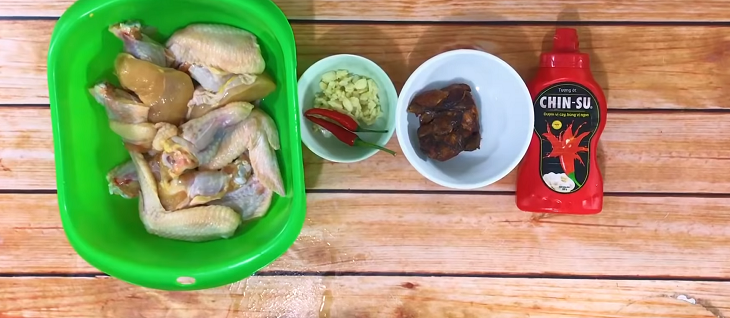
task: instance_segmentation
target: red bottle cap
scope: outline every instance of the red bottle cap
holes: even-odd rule
[[[540,67],[561,68],[590,68],[589,54],[579,52],[579,42],[576,29],[572,28],[557,28],[553,40],[553,48],[551,52],[542,53],[540,57]]]

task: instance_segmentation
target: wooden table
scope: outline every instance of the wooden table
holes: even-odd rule
[[[382,153],[356,165],[324,162],[305,149],[308,217],[300,237],[287,254],[252,278],[224,287],[196,292],[165,292],[133,286],[108,277],[83,261],[67,243],[58,215],[51,127],[45,71],[47,45],[56,19],[72,0],[0,0],[0,307],[0,317],[353,317],[423,318],[428,317],[730,317],[730,24],[730,2],[725,0],[508,1],[502,0],[277,0],[292,23],[298,46],[300,72],[319,58],[336,53],[359,53],[381,64],[400,89],[409,74],[426,59],[447,49],[478,46],[507,60],[527,79],[534,74],[540,52],[547,47],[556,24],[578,27],[582,49],[591,54],[595,76],[607,93],[610,115],[599,149],[606,190],[604,213],[594,216],[537,215],[517,211],[513,198],[515,174],[479,191],[449,191],[424,179],[400,156],[394,159]],[[399,150],[395,136],[387,146]]]

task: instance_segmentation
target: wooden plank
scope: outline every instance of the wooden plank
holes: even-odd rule
[[[571,317],[595,317],[718,318],[730,311],[730,284],[725,282],[655,281],[609,281],[605,280],[468,278],[430,277],[254,277],[228,286],[193,292],[170,292],[140,288],[111,278],[0,278],[0,317],[46,317],[50,315],[57,318],[136,317],[189,317],[232,318],[238,317],[337,318],[410,318],[483,317],[517,318],[526,317],[560,318]]]
[[[58,209],[57,196],[53,194],[1,194],[0,199],[0,209],[4,220],[0,225],[0,271],[7,273],[30,273],[99,272],[81,258],[69,244],[63,230]]]
[[[54,159],[53,139],[50,114],[50,110],[46,107],[0,107],[0,189],[56,189]]]
[[[617,2],[601,2],[582,0],[568,2],[559,0],[529,1],[481,0],[401,0],[397,1],[377,0],[366,1],[346,0],[273,0],[290,19],[307,20],[365,20],[398,21],[585,21],[726,21],[730,13],[730,5],[724,0],[707,0],[689,5],[686,1],[674,0]],[[1,0],[0,5],[0,16],[60,16],[74,0],[52,0],[41,2],[36,2],[17,0]]]
[[[581,46],[593,56],[593,66],[597,80],[607,91],[609,109],[657,108],[662,109],[729,108],[730,93],[724,88],[730,85],[730,73],[726,72],[730,65],[730,27],[640,26],[581,26]],[[293,27],[296,35],[300,73],[315,61],[325,56],[338,53],[351,53],[363,55],[381,65],[391,77],[398,90],[417,66],[430,57],[449,49],[463,47],[480,47],[499,56],[515,67],[525,79],[534,74],[540,52],[547,47],[553,26],[417,25],[321,24],[295,23]],[[0,21],[0,48],[0,65],[4,70],[0,75],[0,103],[48,103],[45,74],[46,52],[54,21]]]
[[[46,58],[51,34],[56,21],[0,21],[0,104],[10,104],[14,103],[25,104],[48,104],[48,94],[46,70]]]
[[[716,137],[718,131],[730,131],[730,113],[684,113],[676,112],[654,113],[612,112],[600,145],[599,156],[605,180],[605,192],[677,192],[700,193],[730,193],[730,172],[727,168],[727,162],[730,158],[730,147],[726,140]],[[0,164],[0,189],[55,189],[55,177],[50,112],[48,108],[20,107],[0,107]],[[307,189],[447,190],[427,180],[413,169],[402,154],[396,157],[378,154],[363,162],[352,164],[327,163],[305,148],[304,158]],[[513,191],[517,173],[513,172],[498,183],[480,190]],[[395,136],[387,146],[400,151]],[[377,177],[373,177],[373,171],[377,171]]]
[[[320,272],[402,272],[427,274],[436,273],[487,275],[560,275],[681,277],[730,278],[730,248],[725,243],[730,237],[730,229],[723,225],[730,222],[730,198],[606,197],[604,213],[594,216],[544,216],[521,212],[516,209],[513,196],[501,195],[411,194],[308,194],[308,218],[299,238],[287,253],[263,271]],[[0,226],[3,253],[0,257],[0,269],[7,273],[97,272],[76,255],[65,239],[58,215],[55,195],[0,195],[0,204],[3,208],[4,221]]]

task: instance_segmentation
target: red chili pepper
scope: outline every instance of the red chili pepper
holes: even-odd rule
[[[358,123],[351,117],[343,113],[334,110],[319,108],[311,108],[305,112],[305,116],[312,115],[318,115],[326,117],[335,121],[347,129],[354,132],[364,132],[383,133],[387,133],[387,130],[372,130],[366,129],[359,127]]]
[[[553,134],[549,124],[546,123],[547,127],[547,132],[542,135],[551,143],[552,151],[544,157],[559,157],[561,165],[566,175],[574,181],[578,185],[580,185],[575,176],[575,159],[585,166],[582,159],[578,154],[580,152],[587,152],[588,148],[579,146],[580,143],[590,132],[585,132],[575,135],[584,124],[579,125],[575,132],[572,130],[573,123],[571,122],[564,131],[557,136]]]
[[[393,151],[388,149],[365,141],[361,139],[353,132],[346,129],[345,128],[334,123],[321,118],[310,115],[304,115],[307,119],[329,131],[336,137],[341,141],[351,146],[356,146],[367,147],[381,150],[394,156],[397,154]]]

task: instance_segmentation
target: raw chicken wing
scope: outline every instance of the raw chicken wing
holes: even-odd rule
[[[148,61],[162,67],[171,67],[174,63],[174,59],[168,50],[161,44],[152,39],[143,32],[141,23],[137,21],[131,21],[114,24],[109,27],[110,32],[123,41],[124,45],[124,51],[141,60]]]
[[[115,167],[108,172],[106,177],[110,193],[118,195],[128,199],[134,198],[138,196],[140,190],[139,179],[136,168],[132,160],[129,160]],[[161,180],[162,169],[159,163],[160,159],[160,153],[159,153],[149,158],[148,162],[157,183]],[[238,183],[243,184],[243,182]]]
[[[175,177],[179,176],[186,171],[198,167],[199,163],[195,150],[195,147],[188,141],[178,136],[173,136],[171,138],[161,141],[162,151],[160,158],[160,164],[166,168],[171,177]]]
[[[189,208],[172,212],[167,212],[161,204],[151,170],[141,153],[129,151],[139,175],[139,181],[141,189],[140,210],[140,219],[149,233],[162,237],[187,241],[198,242],[231,237],[241,222],[241,216],[229,207],[213,205]]]
[[[189,109],[188,114],[188,119],[197,118],[218,107],[234,102],[242,101],[251,102],[261,99],[267,96],[276,89],[276,85],[271,77],[265,73],[257,75],[248,75],[250,74],[236,75],[231,77],[214,93],[200,87],[195,90],[193,97],[188,104]]]
[[[225,206],[229,207],[241,214],[242,220],[245,221],[260,217],[266,214],[271,204],[273,193],[271,190],[261,184],[256,175],[252,175],[243,186],[238,189],[228,193],[220,199],[215,201],[210,202],[210,204]]]
[[[161,181],[158,188],[161,202],[164,208],[169,211],[175,211],[187,207],[199,205],[220,198],[231,189],[230,183],[233,177],[219,171],[187,171],[180,176],[169,181]]]
[[[110,129],[122,138],[126,146],[136,149],[140,152],[146,152],[152,148],[152,142],[158,130],[150,123],[128,124],[112,120],[110,120],[109,125]]]
[[[208,203],[208,202],[222,198],[225,194],[239,188],[245,184],[247,179],[251,172],[250,165],[239,160],[218,171],[188,171],[176,178],[172,179],[163,179],[160,183],[158,189],[162,203],[166,210],[178,210],[184,208]]]
[[[245,102],[235,102],[210,112],[203,116],[189,121],[180,126],[182,130],[182,137],[193,144],[198,151],[205,149],[209,145],[220,130],[235,125],[245,119],[251,114],[254,107],[252,104]]]
[[[181,134],[165,139],[160,138],[159,143],[163,149],[162,162],[169,170],[173,177],[179,176],[186,171],[207,163],[217,152],[219,146],[225,134],[225,129],[248,117],[253,108],[252,104],[241,102],[233,103],[209,113],[202,117],[191,120],[180,126]]]
[[[208,170],[218,170],[248,150],[254,173],[263,185],[282,196],[286,195],[282,180],[275,151],[280,148],[278,134],[274,121],[265,113],[258,109],[253,109],[248,118],[237,124],[233,130],[224,137],[216,155],[210,162],[199,167]]]
[[[89,90],[94,99],[105,107],[108,119],[129,124],[135,124],[147,122],[149,107],[145,105],[136,97],[130,93],[114,86],[110,83],[105,81],[97,84]]]
[[[216,68],[229,73],[240,74],[261,74],[265,68],[265,63],[256,37],[250,32],[227,25],[217,24],[192,24],[175,32],[168,40],[166,46],[179,64],[197,64]]]
[[[186,68],[191,77],[199,83],[203,89],[214,92],[217,92],[226,82],[232,78],[235,74],[226,72],[214,67],[210,67],[197,64],[186,64],[180,68],[181,70]]]
[[[106,178],[108,185],[110,194],[122,196],[124,198],[128,199],[137,197],[139,195],[140,187],[138,180],[137,172],[133,162],[130,160],[115,167],[107,173]]]
[[[152,143],[152,148],[156,151],[164,151],[164,144],[171,138],[178,135],[179,131],[177,126],[167,123],[156,123],[155,127],[157,131]]]

